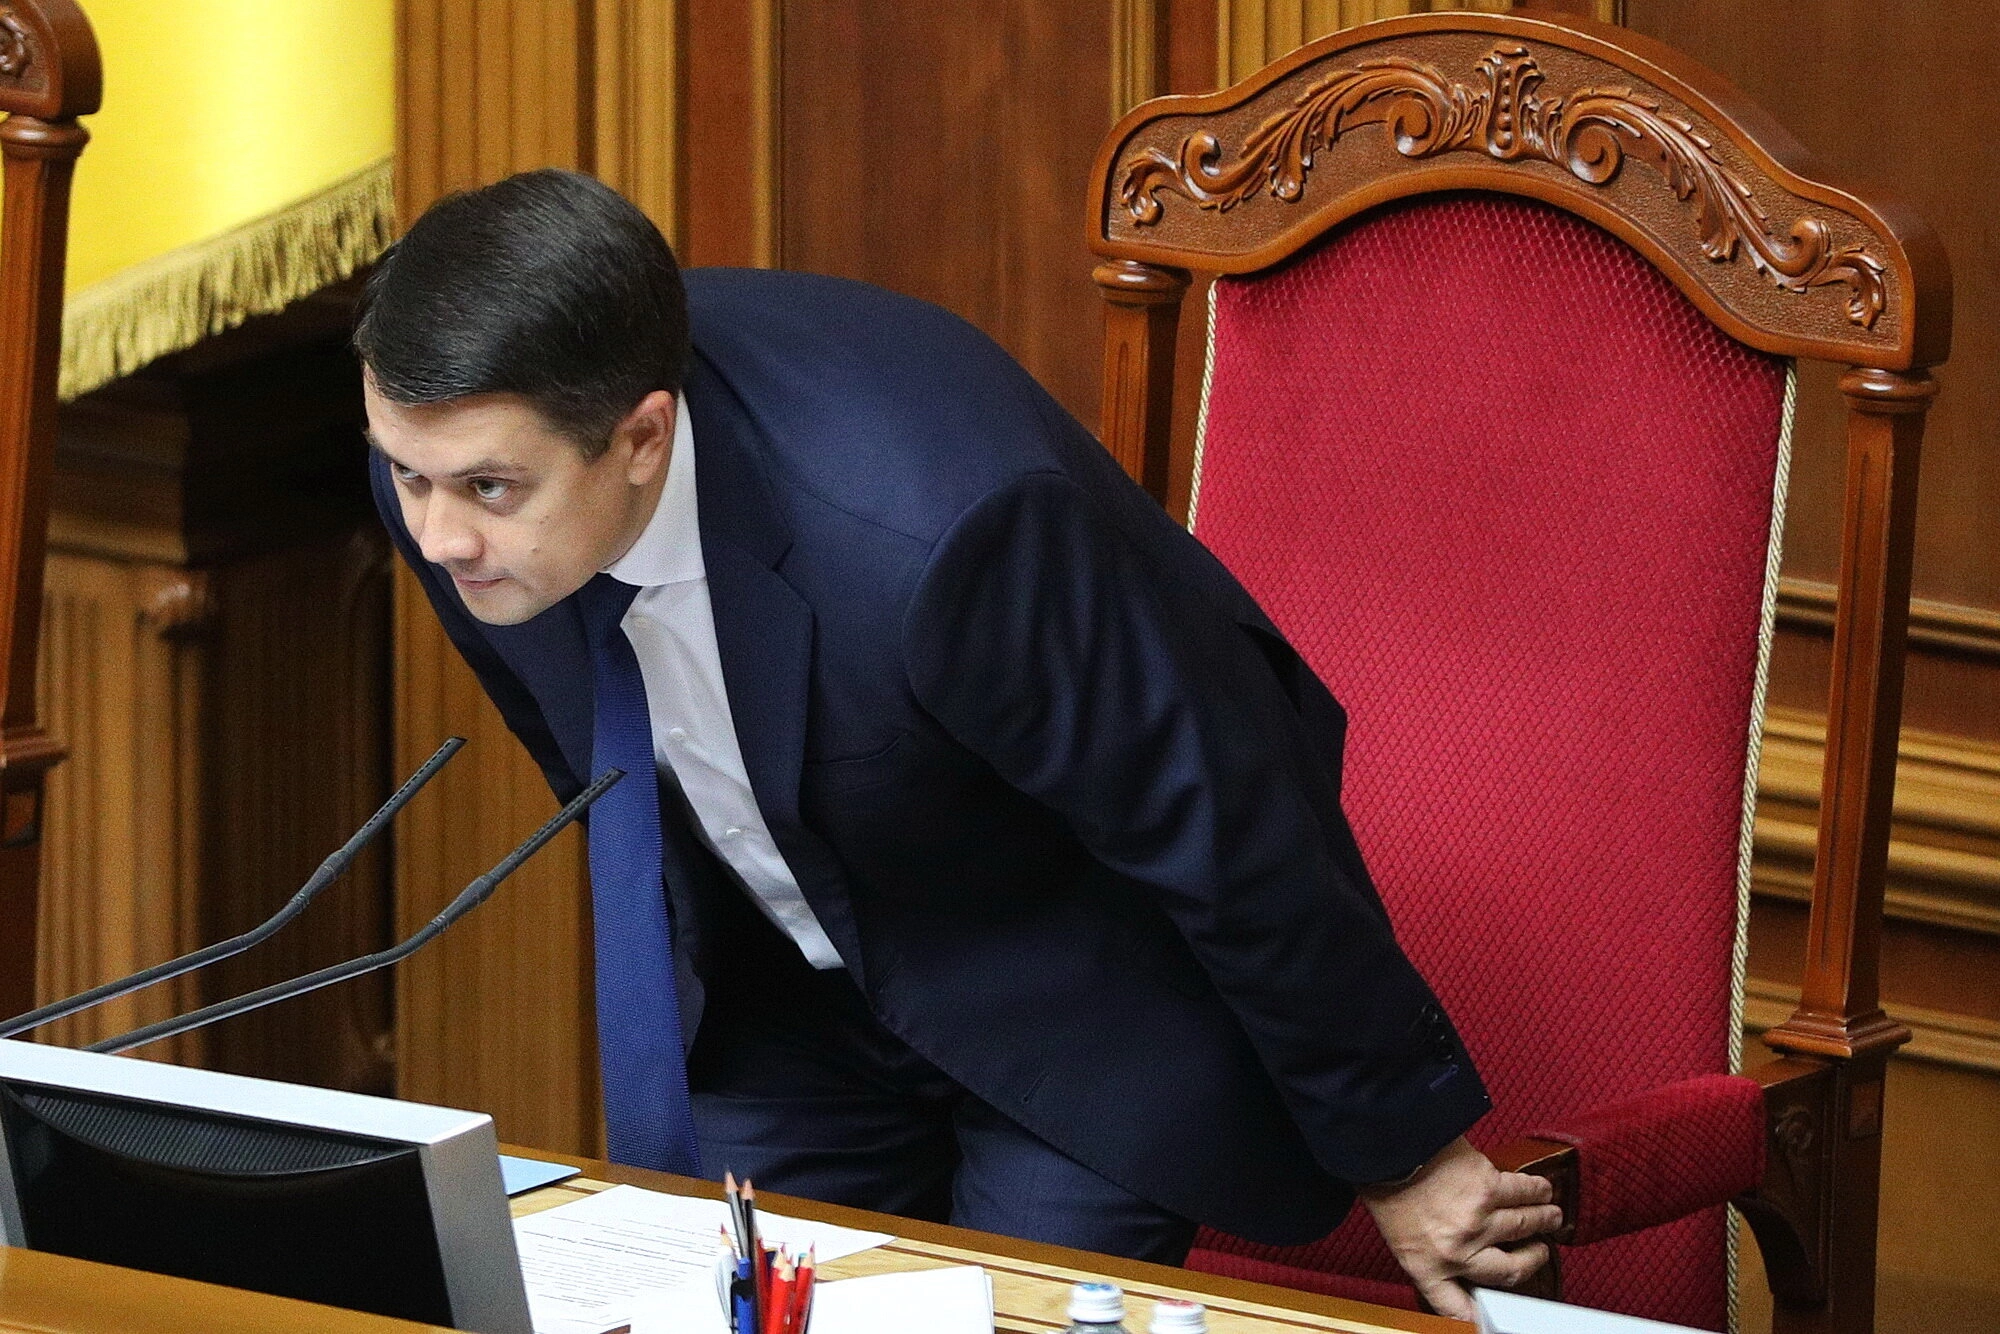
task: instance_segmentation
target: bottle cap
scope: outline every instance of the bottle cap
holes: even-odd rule
[[[1067,1316],[1073,1324],[1108,1324],[1122,1321],[1124,1314],[1124,1296],[1121,1288],[1112,1283],[1077,1283],[1071,1290]]]
[[[1201,1303],[1175,1299],[1163,1299],[1155,1304],[1149,1334],[1207,1334],[1205,1308]]]

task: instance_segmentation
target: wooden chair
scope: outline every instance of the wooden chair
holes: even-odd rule
[[[1347,808],[1402,938],[1457,1020],[1497,1102],[1473,1137],[1498,1161],[1554,1177],[1565,1212],[1563,1277],[1570,1299],[1713,1328],[1725,1319],[1733,1254],[1723,1203],[1733,1198],[1755,1226],[1784,1331],[1871,1329],[1884,1063],[1908,1034],[1878,1008],[1877,960],[1902,679],[1919,440],[1950,328],[1949,272],[1933,235],[1898,207],[1823,182],[1796,143],[1727,83],[1647,38],[1588,21],[1449,12],[1369,24],[1308,45],[1226,92],[1146,102],[1111,130],[1091,179],[1090,240],[1108,310],[1103,440],[1160,498],[1185,485],[1193,530],[1240,576],[1349,710]],[[1752,803],[1774,603],[1793,379],[1799,356],[1842,362],[1850,428],[1826,769],[1802,1003],[1766,1040],[1779,1057],[1737,1075]],[[1364,1216],[1314,1246],[1278,1249],[1204,1233],[1191,1265],[1376,1299],[1412,1299]],[[1213,276],[1201,416],[1189,479],[1169,476],[1177,309],[1193,275]]]
[[[101,88],[100,60],[91,28],[74,0],[0,0],[0,154],[4,154],[4,212],[0,214],[0,1014],[18,1014],[34,1005],[37,909],[44,774],[66,753],[37,721],[37,668],[49,494],[53,471],[69,190],[74,163],[89,137],[76,118],[98,110]]]

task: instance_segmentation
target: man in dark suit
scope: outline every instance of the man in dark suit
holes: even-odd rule
[[[378,505],[448,632],[563,798],[612,765],[632,771],[590,814],[600,1031],[612,1156],[656,1167],[746,1173],[773,1189],[1149,1258],[1178,1260],[1199,1221],[1272,1243],[1323,1235],[1360,1191],[1423,1292],[1442,1310],[1468,1311],[1458,1279],[1511,1283],[1538,1267],[1556,1216],[1543,1181],[1498,1172],[1460,1137],[1488,1102],[1456,1033],[1396,942],[1338,805],[1343,713],[1236,582],[1001,350],[942,310],[858,284],[788,273],[678,270],[655,228],[619,197],[584,177],[541,171],[438,204],[372,276],[359,325]]]

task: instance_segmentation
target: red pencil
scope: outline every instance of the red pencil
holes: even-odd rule
[[[763,1334],[786,1334],[795,1284],[795,1268],[788,1255],[780,1251],[773,1263],[770,1289],[771,1301],[765,1319]]]
[[[799,1264],[795,1278],[791,1306],[785,1334],[807,1334],[814,1289],[816,1282],[816,1247],[810,1247]]]

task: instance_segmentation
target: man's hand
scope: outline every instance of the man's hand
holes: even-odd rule
[[[1551,1183],[1544,1178],[1500,1171],[1462,1137],[1447,1145],[1406,1181],[1361,1187],[1359,1193],[1392,1251],[1424,1299],[1441,1315],[1469,1321],[1476,1317],[1465,1284],[1510,1289],[1536,1272],[1549,1259],[1546,1243],[1519,1244],[1554,1231],[1561,1225],[1561,1210],[1549,1202],[1553,1197]]]

